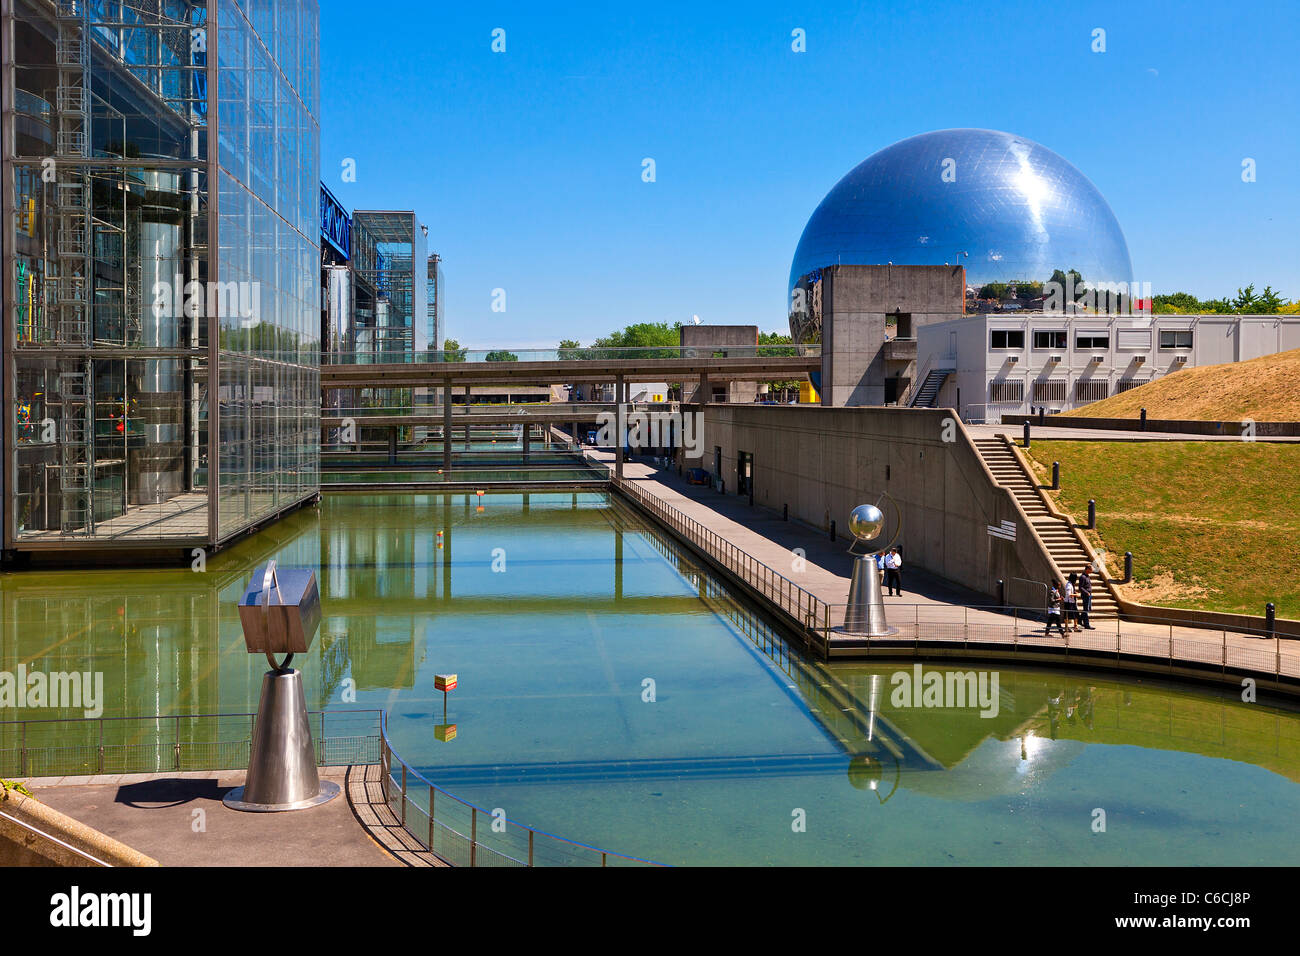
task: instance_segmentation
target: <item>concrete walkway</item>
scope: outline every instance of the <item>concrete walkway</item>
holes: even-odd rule
[[[904,596],[884,598],[889,624],[900,628],[899,640],[1021,645],[1143,656],[1205,665],[1233,667],[1300,679],[1300,641],[1253,638],[1237,633],[1144,622],[1115,620],[1100,622],[1096,629],[1044,637],[1041,617],[1028,620],[988,606],[989,598],[905,565],[903,571]],[[853,559],[843,536],[831,543],[827,533],[798,522],[783,520],[780,513],[749,504],[746,497],[721,494],[710,487],[690,485],[672,469],[660,469],[639,459],[625,462],[624,478],[686,515],[830,605],[846,604]],[[837,643],[846,650],[861,640],[832,636],[832,656],[838,656]],[[803,548],[807,562],[802,571],[795,569],[793,548]],[[587,451],[592,457],[612,465],[612,453]]]
[[[345,866],[368,867],[401,866],[405,862],[386,851],[364,827],[345,794],[310,810],[284,813],[251,813],[228,809],[220,802],[225,793],[244,782],[245,771],[217,771],[28,779],[27,785],[39,801],[157,860],[162,866]],[[332,780],[348,790],[370,767],[320,768],[321,778]]]

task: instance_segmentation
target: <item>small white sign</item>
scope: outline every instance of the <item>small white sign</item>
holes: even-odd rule
[[[1003,520],[1000,526],[988,525],[988,535],[1010,541],[1016,541],[1016,522],[1013,520]]]

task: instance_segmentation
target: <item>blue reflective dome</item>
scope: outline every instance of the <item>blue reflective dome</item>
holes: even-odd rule
[[[808,220],[791,264],[790,285],[816,269],[836,264],[964,265],[968,287],[1009,280],[1047,281],[1055,269],[1078,271],[1086,283],[1132,281],[1131,263],[1124,236],[1104,197],[1084,175],[1056,153],[1028,139],[993,130],[950,129],[913,136],[875,153],[844,176],[829,192]]]

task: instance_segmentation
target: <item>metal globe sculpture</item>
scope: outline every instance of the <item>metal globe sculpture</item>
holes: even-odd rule
[[[884,516],[880,509],[870,504],[863,504],[854,508],[849,517],[849,527],[852,534],[863,543],[873,540],[881,535],[884,527]]]
[[[1029,139],[1001,131],[981,129],[948,129],[916,135],[880,150],[853,168],[830,190],[809,219],[794,254],[789,279],[790,293],[805,278],[833,265],[960,265],[966,269],[968,286],[978,288],[989,282],[1049,281],[1055,270],[1080,272],[1085,283],[1130,282],[1133,278],[1129,252],[1120,226],[1101,192],[1084,174],[1055,152]],[[790,318],[796,342],[820,332],[819,316],[792,308]]]

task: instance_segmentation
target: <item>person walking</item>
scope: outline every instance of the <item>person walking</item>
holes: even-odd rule
[[[890,596],[902,596],[901,587],[901,572],[902,560],[897,548],[893,546],[885,560],[886,577],[885,582]]]
[[[1095,629],[1090,623],[1090,615],[1092,604],[1092,584],[1090,574],[1092,565],[1086,565],[1079,579],[1079,592],[1080,622],[1085,629]]]
[[[1058,582],[1052,586],[1048,597],[1047,616],[1047,622],[1044,634],[1049,635],[1054,624],[1062,637],[1066,636],[1062,623],[1063,597]]]
[[[1077,575],[1071,571],[1064,585],[1063,598],[1064,617],[1066,628],[1072,631],[1078,631],[1077,590]]]

